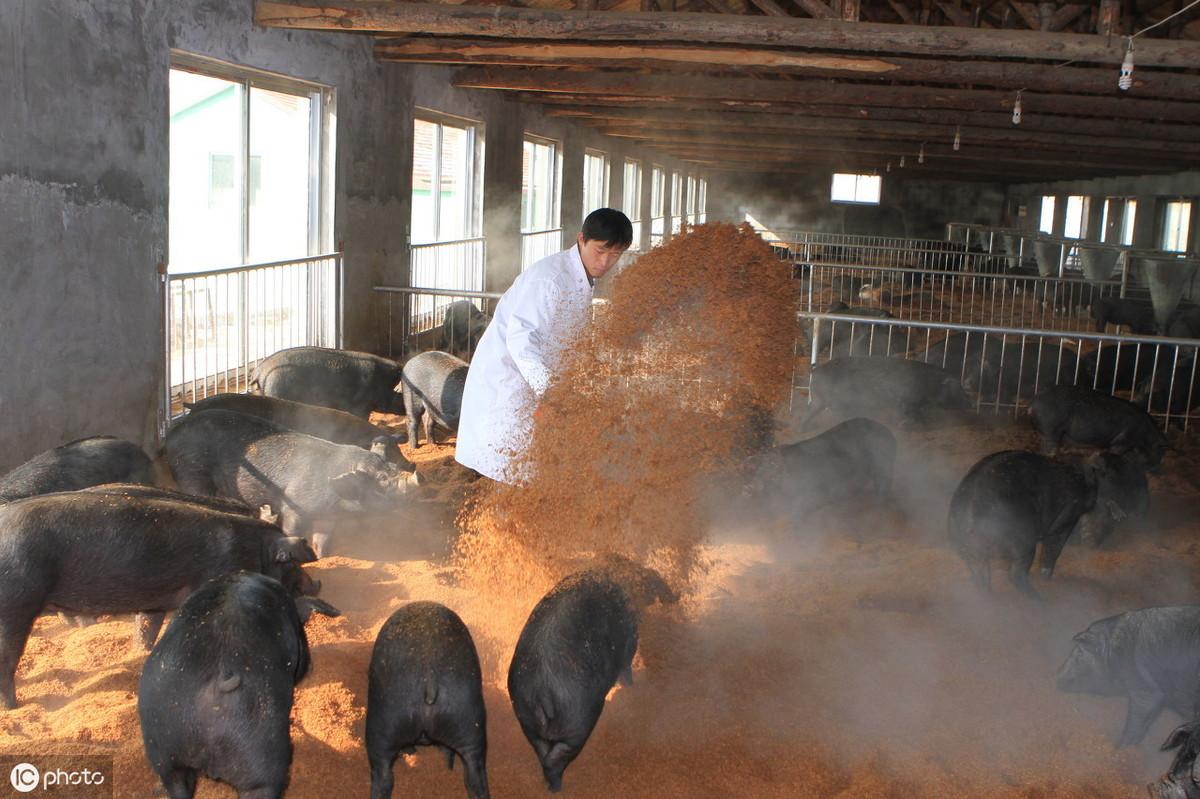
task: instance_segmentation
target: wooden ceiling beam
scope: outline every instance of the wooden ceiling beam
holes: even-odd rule
[[[1088,119],[1085,123],[1077,118],[1051,114],[1025,116],[1019,128],[1012,125],[1010,112],[965,112],[952,110],[749,102],[710,100],[663,100],[641,97],[608,97],[592,95],[517,93],[513,99],[540,104],[550,109],[623,109],[632,112],[647,111],[665,113],[720,116],[727,114],[741,114],[768,117],[795,117],[914,122],[924,124],[955,125],[961,124],[999,130],[1034,131],[1135,138],[1167,142],[1194,142],[1200,139],[1195,125],[1124,120]]]
[[[748,151],[785,152],[826,152],[917,157],[921,142],[868,139],[833,141],[816,137],[745,136],[726,132],[707,132],[659,130],[633,132],[601,128],[600,132],[618,138],[628,138],[644,143],[665,146],[710,145],[740,147]],[[1008,148],[979,144],[954,152],[949,143],[924,142],[926,160],[941,159],[953,163],[978,161],[1009,166],[1021,164],[1058,167],[1101,168],[1122,167],[1150,171],[1179,171],[1200,165],[1200,157],[1139,155],[1135,158],[1121,159],[1090,151],[1074,152]]]
[[[266,27],[386,34],[427,34],[476,37],[597,41],[671,41],[786,46],[857,52],[891,52],[929,55],[1070,60],[1119,65],[1124,57],[1124,43],[1118,39],[1096,35],[900,25],[786,17],[765,21],[757,17],[699,13],[638,13],[516,8],[509,6],[486,8],[433,3],[339,0],[312,2],[278,2],[274,0],[255,0],[255,23]],[[1200,42],[1143,38],[1138,45],[1138,63],[1143,66],[1193,67],[1200,62]],[[805,7],[820,0],[799,0]]]
[[[918,86],[880,86],[808,79],[790,81],[737,78],[690,77],[499,67],[468,67],[458,71],[450,81],[454,87],[513,91],[627,96],[669,99],[692,99],[805,103],[815,102],[844,105],[1003,111],[1011,108],[1015,96],[1012,91],[947,89]],[[1179,102],[1121,97],[1090,97],[1026,92],[1021,99],[1025,115],[1047,113],[1119,119],[1150,119],[1200,124],[1200,103]]]
[[[630,133],[666,126],[678,130],[700,130],[743,133],[748,135],[833,134],[852,140],[862,137],[886,137],[916,142],[953,141],[956,126],[933,126],[917,123],[795,118],[784,118],[774,124],[766,121],[724,121],[720,118],[702,117],[691,118],[667,115],[657,115],[643,120],[625,117],[594,116],[589,118],[573,117],[576,121],[608,131]],[[1166,149],[1162,142],[1106,137],[1074,136],[1029,132],[1015,132],[966,126],[959,129],[967,147],[983,145],[1003,145],[1051,150],[1059,149],[1077,152],[1081,151],[1117,157],[1135,157],[1140,154],[1159,155]],[[1200,142],[1177,142],[1169,148],[1171,155],[1200,157]],[[749,115],[761,120],[763,116]]]
[[[474,65],[611,67],[654,69],[676,67],[691,70],[729,68],[780,71],[819,77],[879,78],[894,81],[973,85],[1047,92],[1115,94],[1117,73],[1107,68],[1064,67],[1052,69],[1037,64],[914,58],[887,56],[873,58],[749,47],[707,47],[630,43],[597,43],[413,37],[402,40],[381,40],[375,47],[376,57],[388,61]],[[1200,76],[1141,69],[1134,72],[1133,97],[1200,101]]]

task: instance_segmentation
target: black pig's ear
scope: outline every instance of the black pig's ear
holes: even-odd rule
[[[298,615],[302,623],[306,623],[314,612],[331,617],[337,617],[341,615],[340,610],[321,599],[310,597],[300,597],[295,599],[295,603]]]
[[[335,493],[341,498],[350,501],[362,501],[366,482],[372,478],[367,473],[357,470],[353,470],[330,478],[330,484]]]
[[[1190,742],[1200,728],[1200,724],[1196,722],[1192,722],[1181,725],[1173,730],[1160,748],[1161,751],[1169,751],[1180,747]]]

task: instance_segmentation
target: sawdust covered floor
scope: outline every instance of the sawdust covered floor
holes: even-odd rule
[[[1195,601],[1198,492],[1187,476],[1200,474],[1191,455],[1170,455],[1162,478],[1153,478],[1154,508],[1149,531],[1124,531],[1100,551],[1068,546],[1053,583],[1039,582],[1043,605],[1016,596],[1000,573],[991,599],[973,593],[964,567],[944,545],[944,512],[952,486],[971,463],[987,451],[1034,443],[1025,428],[977,423],[922,433],[901,432],[895,504],[840,517],[819,512],[788,532],[730,519],[713,532],[708,569],[679,611],[652,610],[644,621],[634,686],[614,693],[584,753],[566,773],[565,794],[572,797],[1037,797],[1120,797],[1144,795],[1143,784],[1164,769],[1168,758],[1155,750],[1177,719],[1165,713],[1141,747],[1116,751],[1107,739],[1122,723],[1123,700],[1056,694],[1052,678],[1075,633],[1096,618],[1141,606]],[[489,775],[494,797],[543,797],[540,772],[500,687],[514,632],[495,627],[496,607],[460,588],[445,561],[463,476],[448,462],[450,447],[421,448],[420,468],[443,481],[437,495],[408,514],[341,535],[340,554],[312,566],[326,598],[344,610],[342,619],[315,618],[308,626],[315,668],[297,690],[293,722],[295,753],[289,797],[304,799],[367,795],[369,780],[363,742],[367,666],[375,633],[396,606],[413,599],[437,599],[458,610],[473,631],[488,673]],[[87,752],[114,756],[118,798],[162,795],[143,755],[136,715],[136,685],[144,655],[130,651],[132,623],[120,618],[77,630],[49,617],[39,620],[17,674],[20,709],[0,713],[0,751],[7,753]],[[397,796],[464,796],[460,770],[449,774],[433,749],[397,763]],[[232,797],[225,786],[203,781],[199,797]]]

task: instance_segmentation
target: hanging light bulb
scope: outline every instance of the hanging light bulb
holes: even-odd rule
[[[1013,107],[1012,120],[1012,125],[1019,125],[1021,121],[1022,110],[1021,105],[1021,91],[1017,92],[1015,103]]]
[[[953,150],[957,152],[960,148],[961,142],[961,137],[960,126],[956,126],[956,130],[953,142]]]
[[[919,150],[918,157],[918,164],[924,164],[925,153],[924,148],[924,143],[922,143]]]
[[[905,156],[902,155],[899,162],[899,167],[904,169],[905,165]]]
[[[1126,54],[1120,69],[1118,84],[1119,88],[1124,91],[1128,91],[1132,86],[1134,66],[1133,56],[1132,37],[1129,36]]]

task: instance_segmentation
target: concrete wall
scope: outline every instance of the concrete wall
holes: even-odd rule
[[[717,173],[711,177],[708,201],[711,211],[721,218],[741,221],[747,212],[767,227],[777,230],[812,230],[830,232],[944,238],[946,222],[955,221],[998,224],[1003,214],[1005,195],[1004,187],[997,184],[949,181],[931,181],[900,174],[898,168],[883,176],[880,205],[876,206],[836,203],[830,200],[833,169],[814,169],[807,172],[772,176]]]
[[[1038,228],[1042,196],[1049,195],[1056,196],[1054,233],[1061,235],[1064,229],[1066,198],[1073,195],[1083,195],[1091,198],[1087,239],[1099,240],[1101,215],[1105,197],[1136,198],[1137,204],[1134,231],[1134,247],[1151,249],[1159,247],[1162,208],[1168,200],[1190,197],[1193,201],[1190,235],[1192,252],[1200,252],[1200,171],[1188,171],[1167,175],[1127,176],[1076,181],[1013,185],[1008,190],[1009,210],[1023,204],[1027,209],[1025,217],[1011,216],[1010,225],[1032,231]]]
[[[167,253],[168,145],[168,71],[172,49],[333,86],[337,104],[334,242],[342,241],[346,254],[346,344],[355,349],[383,350],[386,336],[386,306],[370,289],[378,283],[405,285],[407,278],[413,108],[417,104],[485,122],[484,234],[489,238],[488,289],[504,289],[519,269],[518,227],[522,133],[527,130],[567,142],[562,222],[572,238],[581,215],[582,148],[589,145],[609,152],[617,186],[624,144],[509,102],[497,94],[450,89],[447,69],[381,64],[373,59],[369,37],[256,29],[250,0],[5,0],[0,15],[0,419],[0,472],[44,449],[87,435],[112,434],[153,446],[163,377],[158,265]]]

